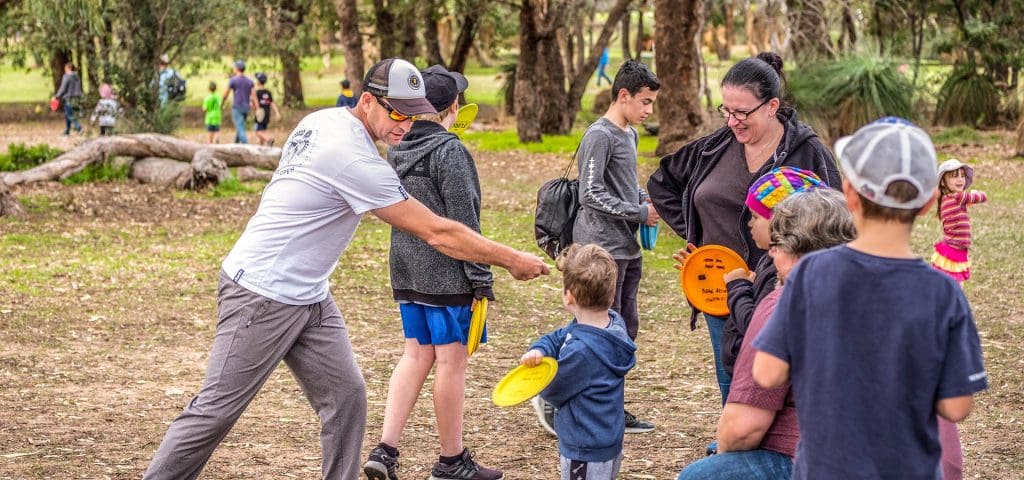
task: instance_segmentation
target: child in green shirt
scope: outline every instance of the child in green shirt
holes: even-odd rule
[[[203,108],[205,112],[205,121],[206,129],[209,134],[209,143],[219,143],[219,133],[222,120],[221,114],[222,104],[222,100],[220,96],[215,93],[217,88],[216,82],[211,81],[209,85],[210,94],[203,100]]]

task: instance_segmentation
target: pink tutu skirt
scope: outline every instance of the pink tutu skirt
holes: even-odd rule
[[[959,282],[967,281],[970,277],[970,262],[968,256],[968,251],[956,248],[949,245],[943,241],[941,241],[935,244],[935,251],[931,260],[933,267],[948,274]]]

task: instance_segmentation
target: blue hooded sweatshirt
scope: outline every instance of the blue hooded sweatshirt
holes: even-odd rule
[[[634,367],[636,346],[629,337],[622,317],[615,311],[609,310],[610,323],[605,329],[578,323],[575,319],[567,326],[543,336],[530,347],[558,360],[557,375],[541,394],[542,398],[556,407],[555,427],[558,437],[560,455],[570,459],[589,462],[604,462],[618,457],[622,450],[624,430],[624,376]]]

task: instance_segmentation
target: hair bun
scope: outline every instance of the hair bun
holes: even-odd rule
[[[765,51],[758,54],[756,57],[769,65],[781,76],[783,72],[784,61],[780,55],[774,52],[769,51]]]

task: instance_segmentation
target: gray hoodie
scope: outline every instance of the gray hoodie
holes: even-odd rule
[[[462,223],[479,233],[481,197],[478,174],[472,157],[456,135],[447,131],[439,124],[429,121],[416,121],[400,143],[388,151],[388,160],[395,168],[406,191],[436,214]],[[444,255],[419,238],[393,227],[391,236],[390,273],[395,300],[439,306],[469,305],[475,297],[494,299],[492,290],[493,278],[488,265],[459,261]]]

